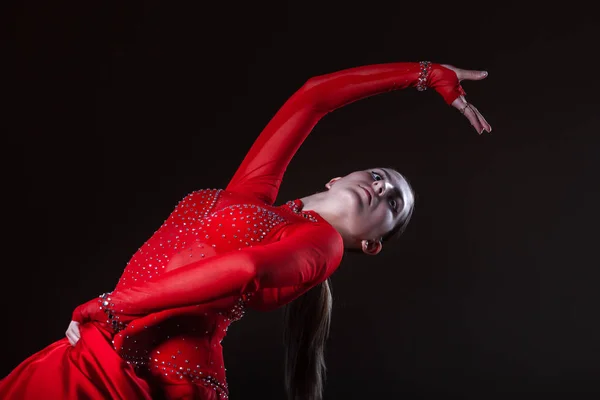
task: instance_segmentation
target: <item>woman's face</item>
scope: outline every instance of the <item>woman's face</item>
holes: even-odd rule
[[[404,217],[406,213],[406,207],[412,207],[414,201],[412,192],[406,180],[396,170],[385,168],[375,168],[354,172],[340,178],[334,178],[326,185],[329,190],[328,194],[342,217],[340,227],[345,235],[357,240],[380,240],[384,235],[392,230]]]

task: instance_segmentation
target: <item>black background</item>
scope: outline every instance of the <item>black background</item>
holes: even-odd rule
[[[599,37],[592,9],[572,2],[537,7],[523,3],[411,2],[257,2],[223,3],[137,1],[119,5],[115,2],[20,4],[14,8],[14,91],[5,91],[14,128],[5,137],[5,256],[2,301],[6,340],[1,373],[5,375],[26,357],[63,336],[74,307],[113,287],[130,256],[160,225],[183,195],[199,188],[224,187],[255,138],[284,101],[310,77],[350,67],[374,63],[427,60],[490,71],[486,81],[463,83],[469,98],[493,126],[493,133],[478,136],[465,119],[432,91],[405,90],[376,96],[341,108],[322,119],[289,166],[277,203],[321,190],[329,178],[372,166],[394,166],[409,178],[418,196],[415,214],[406,234],[376,257],[349,255],[332,279],[334,298],[332,331],[327,350],[329,375],[325,399],[401,399],[556,397],[580,398],[600,394],[599,283],[597,244],[599,184],[596,42]],[[281,312],[250,312],[230,329],[224,344],[232,399],[283,399]]]

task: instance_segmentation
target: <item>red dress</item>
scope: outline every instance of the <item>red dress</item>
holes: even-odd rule
[[[65,337],[25,360],[0,382],[0,399],[52,399],[85,398],[141,399],[162,398],[227,399],[228,393],[221,343],[231,322],[242,317],[245,306],[266,311],[284,305],[326,279],[335,271],[342,259],[343,243],[337,231],[316,213],[302,210],[302,203],[299,199],[279,206],[273,206],[284,172],[292,157],[315,125],[325,114],[346,104],[371,95],[418,84],[425,71],[422,63],[392,63],[354,68],[310,79],[284,104],[257,139],[226,189],[198,190],[184,197],[162,225],[129,261],[115,289],[109,294],[78,307],[72,317],[80,322],[81,340],[73,347]],[[446,69],[434,65],[425,83],[436,88],[449,104],[461,92]]]

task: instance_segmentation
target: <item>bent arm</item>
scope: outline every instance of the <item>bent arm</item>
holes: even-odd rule
[[[339,264],[343,250],[343,245],[338,233],[326,223],[320,224],[303,224],[295,227],[280,241],[262,246],[251,247],[240,251],[228,253],[192,263],[159,276],[155,279],[112,292],[104,306],[105,310],[100,310],[96,299],[77,308],[73,319],[79,322],[90,320],[106,321],[105,313],[107,308],[124,323],[134,318],[163,310],[200,304],[227,297],[252,293],[265,288],[299,286],[316,284],[327,278]]]

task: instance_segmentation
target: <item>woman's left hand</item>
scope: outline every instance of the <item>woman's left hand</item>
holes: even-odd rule
[[[75,346],[77,342],[78,342],[80,338],[79,323],[75,321],[71,321],[65,333],[68,340],[72,346]]]
[[[490,125],[473,104],[468,103],[463,93],[450,104],[459,110],[469,121],[479,134],[483,133],[483,131],[491,132],[492,129]],[[460,69],[450,65],[442,64],[442,66],[454,72],[458,80],[459,84],[464,80],[471,80],[478,81],[486,78],[488,74],[484,71]]]

